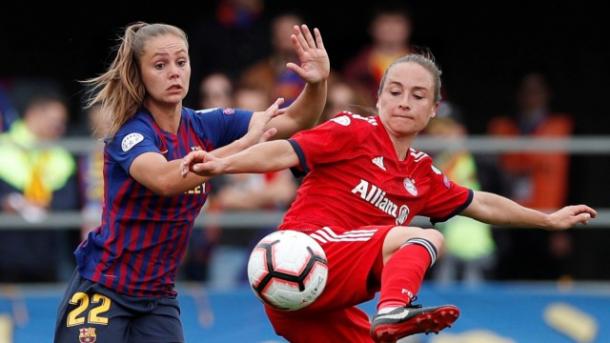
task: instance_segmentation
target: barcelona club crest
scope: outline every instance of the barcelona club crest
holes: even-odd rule
[[[413,179],[409,178],[405,178],[403,182],[403,184],[408,193],[412,195],[412,196],[416,196],[418,195],[418,191],[415,185],[415,181]]]
[[[82,343],[95,343],[96,341],[96,337],[95,328],[83,328],[79,329],[79,342]]]

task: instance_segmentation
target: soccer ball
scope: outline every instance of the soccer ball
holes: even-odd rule
[[[277,309],[287,311],[292,311],[304,308],[314,302],[323,291],[327,281],[328,269],[325,253],[319,244],[311,237],[303,233],[290,230],[281,230],[270,234],[263,238],[255,247],[250,256],[248,263],[248,276],[250,284],[254,292],[259,299]]]

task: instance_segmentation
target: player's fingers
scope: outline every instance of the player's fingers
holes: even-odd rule
[[[303,50],[307,49],[309,46],[301,31],[301,30],[298,25],[296,25],[293,27],[294,31],[294,35],[295,35],[297,39],[299,44]]]
[[[260,140],[260,142],[265,142],[272,138],[277,132],[277,129],[275,128],[270,128],[264,132]]]
[[[587,224],[591,218],[591,215],[588,213],[582,213],[577,216],[577,222],[583,224]]]
[[[597,211],[590,207],[586,205],[577,205],[578,212],[584,212],[589,213],[594,219],[597,215]]]
[[[266,111],[268,114],[272,114],[278,111],[280,106],[284,103],[284,98],[280,98],[282,97],[275,99],[274,103],[267,108]]]
[[[201,151],[192,151],[184,157],[181,166],[181,172],[182,176],[184,176],[189,172],[189,168],[192,163],[197,159],[203,159],[203,152]]]
[[[316,44],[318,48],[323,49],[325,49],[322,37],[320,32],[318,28],[314,28],[314,32]]]
[[[286,67],[296,73],[301,77],[302,77],[302,79],[305,74],[305,70],[299,66],[294,63],[290,62],[286,64]]]
[[[204,163],[197,163],[192,166],[192,170],[195,172],[201,172],[205,170],[205,166]]]
[[[301,24],[301,30],[310,48],[316,48],[316,44],[312,35],[311,32],[307,26],[308,25],[303,24],[302,26]]]
[[[272,118],[277,116],[285,114],[287,112],[287,108],[281,108],[279,109],[272,114]]]
[[[300,56],[304,55],[305,53],[303,47],[295,34],[292,34],[291,37],[291,41],[293,45],[297,51],[297,55]]]

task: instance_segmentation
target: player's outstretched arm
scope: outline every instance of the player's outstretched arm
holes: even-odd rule
[[[197,187],[206,181],[210,177],[203,177],[193,173],[189,175],[180,175],[183,159],[168,161],[161,153],[143,153],[135,159],[132,164],[129,171],[130,175],[137,181],[154,192],[161,195],[168,196],[179,194]],[[261,112],[256,118],[251,119],[249,128],[247,134],[230,144],[218,149],[214,150],[212,154],[219,157],[225,156],[239,152],[257,143],[266,141],[276,133],[276,128],[266,128],[266,126],[272,118],[282,114],[284,110],[278,109],[284,100],[280,98],[266,110]]]
[[[591,218],[595,218],[597,214],[595,210],[585,205],[581,205],[567,206],[550,214],[524,207],[509,199],[492,193],[475,191],[472,202],[461,214],[490,224],[499,225],[506,225],[516,227],[529,227],[542,228],[552,230],[560,230],[570,228],[577,224],[586,224]]]
[[[260,173],[280,170],[296,166],[299,162],[298,156],[290,144],[287,140],[276,140],[278,141],[265,142],[251,147],[236,154],[223,158],[219,158],[210,153],[202,151],[194,151],[190,153],[183,159],[182,166],[182,175],[186,177],[194,173],[200,176],[204,176],[208,177],[228,173]]]
[[[330,71],[330,63],[328,55],[325,49],[320,31],[316,28],[312,33],[306,25],[293,26],[293,32],[291,39],[299,60],[299,64],[287,63],[286,67],[300,76],[307,84],[296,100],[286,108],[286,114],[273,119],[268,126],[278,130],[275,138],[281,139],[290,137],[299,130],[313,127],[319,119],[326,103],[327,89],[327,81]]]

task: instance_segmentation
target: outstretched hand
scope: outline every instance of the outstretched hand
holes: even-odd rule
[[[244,136],[244,140],[252,143],[250,145],[266,141],[273,137],[277,132],[277,128],[269,128],[265,130],[266,125],[274,118],[285,113],[285,109],[278,108],[283,104],[284,100],[283,98],[278,98],[273,104],[264,111],[254,112],[252,116],[247,134]]]
[[[311,83],[316,83],[328,78],[330,71],[330,63],[329,58],[324,46],[320,31],[315,27],[313,37],[309,29],[306,25],[296,26],[292,27],[294,32],[291,36],[291,40],[296,50],[300,65],[293,63],[287,63],[286,67],[299,75],[305,81]]]
[[[549,219],[550,223],[549,228],[558,230],[567,229],[577,224],[587,224],[590,219],[597,217],[597,212],[593,209],[588,206],[584,205],[574,205],[572,206],[567,206],[553,213],[549,214]]]

